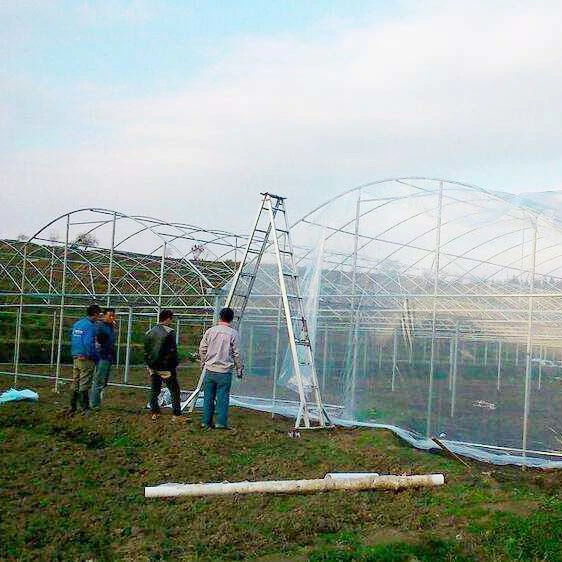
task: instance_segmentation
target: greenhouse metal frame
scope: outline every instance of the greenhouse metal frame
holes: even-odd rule
[[[15,314],[13,362],[11,371],[4,370],[4,374],[13,374],[15,385],[21,375],[54,378],[57,391],[61,377],[62,349],[69,320],[83,315],[84,308],[93,302],[116,308],[118,312],[118,348],[125,347],[124,367],[122,384],[130,385],[132,325],[142,318],[151,325],[163,307],[175,310],[177,338],[182,324],[206,326],[213,321],[219,290],[233,274],[244,244],[244,236],[184,224],[167,222],[150,217],[128,215],[108,209],[88,208],[73,211],[60,216],[47,224],[27,240],[3,240],[0,273],[3,279],[0,304],[1,312]],[[47,365],[55,370],[54,377],[22,371],[22,326],[31,313],[52,315],[50,356]],[[64,232],[61,240],[53,234],[58,228]],[[118,362],[124,363],[119,349]]]

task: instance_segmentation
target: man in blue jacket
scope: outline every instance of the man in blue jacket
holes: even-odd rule
[[[71,354],[73,358],[73,391],[71,397],[71,402],[70,409],[72,413],[76,412],[79,399],[84,412],[89,409],[89,394],[95,367],[95,363],[97,356],[95,345],[95,339],[97,328],[96,323],[101,312],[101,308],[98,305],[94,304],[87,307],[86,312],[87,316],[76,322],[73,326],[71,332]]]
[[[108,384],[111,366],[114,362],[115,358],[115,348],[114,344],[115,340],[114,328],[115,318],[115,308],[104,308],[102,319],[97,323],[96,339],[97,363],[93,379],[90,401],[92,408],[99,408],[102,398],[103,390]]]

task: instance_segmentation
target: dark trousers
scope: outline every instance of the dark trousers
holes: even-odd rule
[[[172,371],[171,376],[163,379],[159,374],[153,372],[151,375],[151,385],[150,406],[152,413],[160,413],[160,408],[158,404],[158,399],[162,386],[162,382],[164,381],[170,391],[172,402],[173,415],[181,416],[180,395],[180,390],[176,373]]]

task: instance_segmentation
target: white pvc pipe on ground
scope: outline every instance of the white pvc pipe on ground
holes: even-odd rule
[[[368,477],[375,476],[379,476],[379,473],[370,472],[352,473],[347,473],[341,472],[343,473],[327,473],[324,478],[327,479],[351,479]]]
[[[292,493],[337,490],[366,490],[370,489],[387,490],[396,490],[421,487],[439,486],[444,484],[444,474],[430,474],[426,475],[400,476],[392,475],[359,477],[353,478],[329,478],[305,480],[288,480],[251,482],[247,481],[231,483],[167,484],[151,487],[145,487],[145,497],[166,497],[220,495],[259,493]]]

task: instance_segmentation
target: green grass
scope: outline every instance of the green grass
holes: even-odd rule
[[[66,418],[61,413],[69,396],[56,395],[39,383],[40,402],[0,405],[0,560],[234,560],[238,559],[336,561],[542,560],[560,562],[562,537],[561,474],[472,464],[472,470],[445,457],[412,449],[388,431],[352,430],[301,432],[301,439],[288,439],[289,420],[273,419],[268,415],[233,408],[231,417],[237,433],[199,431],[197,412],[193,423],[173,426],[165,415],[155,425],[143,409],[147,397],[142,391],[110,389],[103,410],[95,415]],[[444,487],[400,492],[335,492],[305,495],[262,495],[183,499],[144,499],[144,486],[165,482],[223,481],[321,477],[329,471],[374,471],[394,474],[444,472],[448,480]]]

